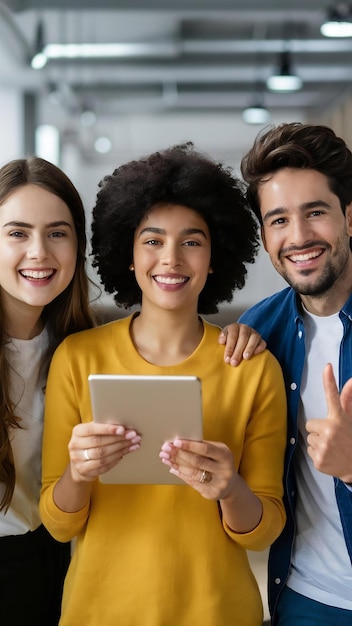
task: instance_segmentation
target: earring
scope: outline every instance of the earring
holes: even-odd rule
[[[130,271],[134,271],[135,267],[134,269],[134,265],[132,262],[131,265],[130,264],[129,269]]]

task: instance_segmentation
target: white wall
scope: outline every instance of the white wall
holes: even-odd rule
[[[23,156],[23,135],[24,131],[23,124],[23,108],[22,97],[17,89],[0,89],[0,166],[13,159],[18,158]]]

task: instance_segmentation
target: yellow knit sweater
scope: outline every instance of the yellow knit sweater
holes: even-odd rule
[[[154,366],[139,356],[130,338],[131,317],[70,336],[59,346],[52,361],[47,388],[43,451],[43,483],[40,506],[43,523],[56,539],[66,541],[78,536],[65,584],[60,626],[246,626],[259,626],[262,622],[262,608],[259,590],[247,560],[246,549],[261,550],[271,544],[282,530],[285,516],[281,498],[286,422],[286,402],[281,369],[268,350],[234,369],[223,362],[224,348],[217,343],[219,329],[205,322],[203,338],[195,352],[183,362],[171,367]],[[53,488],[69,461],[67,446],[74,424],[92,419],[87,378],[90,373],[197,375],[202,381],[204,439],[223,441],[232,449],[237,469],[252,490],[262,500],[263,514],[260,523],[252,532],[242,534],[234,533],[222,522],[217,502],[205,499],[188,485],[103,485],[96,479],[92,489],[90,505],[75,513],[65,513],[56,506],[53,499]]]

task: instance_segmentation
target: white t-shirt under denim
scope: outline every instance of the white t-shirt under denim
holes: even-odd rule
[[[296,510],[297,531],[293,549],[291,569],[287,584],[293,590],[321,603],[352,610],[352,569],[345,542],[335,496],[333,478],[316,470],[307,452],[307,433],[305,427],[306,419],[326,417],[327,409],[322,377],[323,368],[329,361],[332,365],[337,383],[340,344],[343,336],[343,326],[338,314],[327,317],[321,317],[305,312],[304,321],[306,340],[306,359],[302,377],[301,400],[298,423],[299,427],[299,442],[296,450],[295,465],[298,496]]]

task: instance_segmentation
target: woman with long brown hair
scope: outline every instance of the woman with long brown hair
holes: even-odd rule
[[[58,167],[38,157],[10,161],[0,169],[0,466],[0,600],[2,613],[6,615],[6,626],[55,626],[59,621],[62,586],[70,556],[70,544],[56,542],[41,525],[38,506],[41,477],[41,454],[43,411],[47,372],[52,354],[59,342],[70,333],[91,327],[93,323],[88,303],[88,282],[85,270],[86,235],[84,210],[80,196],[71,181]]]

